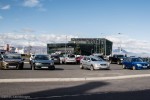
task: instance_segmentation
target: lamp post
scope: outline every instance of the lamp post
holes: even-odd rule
[[[106,45],[106,35],[102,38],[104,38],[104,45],[105,43],[104,48],[104,52],[106,58],[106,48],[107,50]],[[103,34],[105,33],[100,33]]]
[[[64,37],[66,38],[65,45],[65,56],[66,54],[67,49],[66,51],[67,48],[66,46],[67,44],[67,35]]]
[[[121,44],[122,42],[120,38],[120,44],[119,49],[119,53],[121,53]],[[121,35],[123,33],[118,33],[118,35]]]

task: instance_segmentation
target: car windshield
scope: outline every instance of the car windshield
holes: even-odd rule
[[[21,59],[21,56],[19,55],[11,54],[8,54],[4,55],[4,58],[7,59]]]
[[[118,58],[120,58],[124,57],[124,55],[117,55]]]
[[[49,57],[45,55],[37,55],[36,57],[35,55],[35,60],[49,60]]]
[[[143,60],[139,58],[134,58],[133,57],[132,62],[143,62]]]
[[[92,57],[91,60],[92,61],[104,61],[100,58],[96,57]]]

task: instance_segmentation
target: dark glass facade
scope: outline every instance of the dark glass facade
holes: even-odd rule
[[[110,41],[104,38],[72,38],[70,39],[72,40],[67,43],[55,43],[47,44],[47,52],[48,54],[56,52],[67,53],[71,53],[85,55],[90,55],[94,53],[100,53],[104,55],[110,55],[112,51],[112,47],[113,43]]]

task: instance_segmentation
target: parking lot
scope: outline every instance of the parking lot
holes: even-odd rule
[[[80,65],[72,64],[57,64],[55,65],[56,69],[54,70],[49,70],[45,69],[39,70],[32,70],[29,63],[27,62],[25,62],[23,70],[14,70],[10,69],[6,70],[0,70],[1,75],[0,76],[1,79],[23,78],[79,78],[96,77],[109,77],[116,76],[133,75],[146,74],[150,74],[150,70],[149,69],[141,70],[136,70],[124,69],[123,70],[122,65],[112,64],[110,64],[110,70],[96,70],[92,71],[87,69],[80,69]]]

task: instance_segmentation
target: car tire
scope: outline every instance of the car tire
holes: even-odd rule
[[[95,70],[94,69],[93,65],[91,65],[90,68],[91,71]]]
[[[117,64],[120,65],[120,61],[117,61]]]
[[[126,67],[123,63],[122,68],[125,69],[126,69]]]
[[[132,70],[136,70],[136,67],[134,66],[132,66]]]
[[[81,63],[80,65],[80,69],[84,69],[83,65]]]

